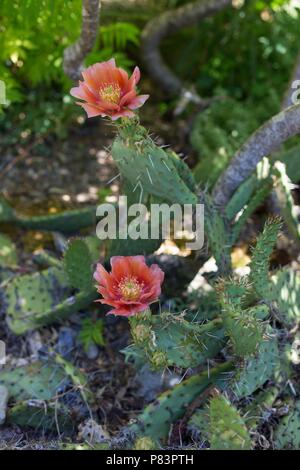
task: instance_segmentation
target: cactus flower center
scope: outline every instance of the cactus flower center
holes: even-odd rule
[[[116,83],[112,83],[114,84],[104,84],[100,89],[99,94],[101,99],[109,103],[116,104],[118,104],[121,96],[121,90],[120,86]]]
[[[136,277],[131,276],[129,277],[123,278],[120,282],[118,286],[120,292],[123,299],[129,301],[133,301],[137,300],[140,296],[143,288],[143,283],[138,281]]]

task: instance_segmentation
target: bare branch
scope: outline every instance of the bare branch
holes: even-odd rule
[[[82,64],[86,56],[92,49],[96,40],[99,26],[99,22],[101,2],[100,0],[82,0],[82,27],[80,36],[76,42],[65,49],[64,54],[64,60],[63,65],[65,73],[73,80],[78,80],[81,76]]]
[[[300,104],[289,107],[273,117],[257,130],[248,140],[235,155],[229,166],[219,179],[214,189],[213,196],[216,204],[223,208],[229,200],[233,193],[238,187],[254,170],[259,161],[265,156],[267,156],[278,149],[283,142],[300,133]]]
[[[174,10],[163,13],[161,16],[150,21],[146,26],[142,34],[142,52],[149,75],[170,95],[181,95],[200,105],[202,100],[196,93],[186,89],[179,78],[173,73],[165,63],[160,52],[160,46],[163,39],[169,35],[186,26],[199,22],[205,18],[216,13],[232,3],[232,0],[198,0],[198,1],[185,5]]]

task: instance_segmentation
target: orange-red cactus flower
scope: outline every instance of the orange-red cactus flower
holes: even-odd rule
[[[149,267],[146,265],[144,256],[115,256],[111,258],[111,271],[109,274],[101,264],[97,264],[96,270],[94,274],[94,277],[98,283],[97,289],[103,298],[97,301],[115,308],[107,313],[129,317],[147,309],[150,304],[158,300],[161,290],[161,285],[164,278],[164,274],[157,264],[153,264]]]
[[[134,110],[142,106],[150,95],[137,95],[136,86],[140,79],[140,71],[138,67],[135,68],[130,78],[125,70],[116,66],[115,59],[110,59],[109,61],[95,64],[82,71],[83,81],[79,81],[79,86],[75,87],[70,90],[71,95],[84,101],[78,102],[76,103],[83,107],[86,112],[88,117],[101,116],[108,116],[113,120],[123,117],[128,117],[130,118],[134,116]]]

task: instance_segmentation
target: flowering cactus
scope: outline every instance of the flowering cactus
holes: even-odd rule
[[[136,86],[140,79],[140,72],[138,67],[135,67],[134,71],[130,78],[125,70],[116,66],[115,59],[110,59],[109,61],[95,64],[83,71],[82,74],[84,81],[79,81],[79,86],[71,89],[71,95],[84,101],[76,104],[82,106],[87,113],[87,117],[102,116],[107,116],[114,120],[124,117],[134,118],[134,110],[142,106],[150,95],[137,95]]]
[[[161,287],[164,277],[163,271],[155,263],[148,267],[143,256],[130,256],[126,257],[120,256],[111,257],[111,273],[108,273],[101,264],[97,264],[96,270],[94,274],[94,277],[98,283],[98,291],[104,298],[97,301],[115,308],[108,313],[128,317],[134,315],[147,309],[150,304],[158,300],[161,291]]]

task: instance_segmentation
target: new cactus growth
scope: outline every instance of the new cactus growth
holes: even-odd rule
[[[216,396],[211,399],[209,407],[210,425],[210,450],[247,450],[251,449],[251,440],[245,424],[242,418],[235,407],[231,404],[222,396]]]
[[[256,245],[252,253],[250,280],[253,284],[254,289],[259,298],[266,299],[270,298],[270,288],[271,290],[269,274],[269,259],[274,247],[281,225],[281,221],[278,219],[268,220],[262,233],[258,238]]]

